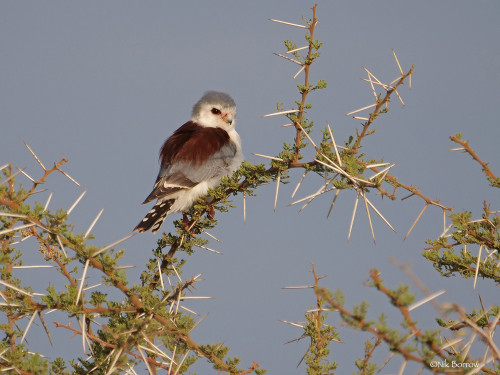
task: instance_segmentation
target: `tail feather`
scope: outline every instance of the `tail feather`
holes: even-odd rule
[[[158,231],[166,217],[171,207],[175,201],[175,199],[169,199],[164,201],[158,201],[155,205],[142,220],[134,229],[134,231],[145,232],[152,228],[152,233],[156,233]]]

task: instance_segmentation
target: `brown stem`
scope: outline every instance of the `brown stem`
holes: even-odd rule
[[[351,150],[352,154],[356,154],[360,148],[362,139],[368,134],[368,130],[370,126],[378,116],[381,111],[383,106],[388,103],[390,98],[393,93],[398,87],[404,83],[404,80],[412,74],[413,74],[413,65],[407,73],[402,75],[396,84],[387,90],[386,94],[382,100],[378,101],[373,112],[370,116],[368,120],[363,124],[363,128],[362,132],[357,134],[356,140]]]
[[[497,180],[498,178],[489,168],[487,163],[481,160],[474,150],[471,149],[469,145],[468,141],[464,141],[454,136],[449,136],[450,140],[461,145],[465,150],[465,151],[471,155],[473,159],[477,161],[482,167],[485,174],[489,177],[494,180]]]
[[[298,124],[302,124],[303,117],[306,100],[307,96],[309,92],[309,74],[312,54],[314,50],[314,35],[315,27],[318,21],[316,17],[316,10],[317,4],[315,4],[312,9],[313,15],[312,21],[308,29],[310,38],[308,52],[307,57],[304,62],[304,85],[305,89],[302,93],[301,102],[299,108],[299,113],[297,121]],[[301,142],[301,130],[299,125],[295,124],[296,132],[296,139],[294,157],[294,162],[297,163],[299,159],[300,146]]]

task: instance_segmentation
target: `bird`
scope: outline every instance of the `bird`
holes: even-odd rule
[[[142,204],[158,199],[154,206],[134,229],[134,231],[145,232],[151,229],[152,233],[157,233],[167,215],[176,212],[183,212],[189,209],[198,198],[206,194],[208,190],[219,185],[221,177],[229,175],[238,169],[244,158],[242,151],[240,135],[235,130],[236,103],[228,93],[213,91],[207,91],[193,107],[190,120],[178,128],[164,143],[159,152],[160,169],[152,191]]]

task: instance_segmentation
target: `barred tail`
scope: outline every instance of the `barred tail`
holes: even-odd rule
[[[158,201],[155,205],[142,220],[134,229],[134,231],[145,232],[152,228],[152,233],[156,233],[159,229],[168,214],[169,210],[175,201],[175,199],[169,199],[164,201]]]

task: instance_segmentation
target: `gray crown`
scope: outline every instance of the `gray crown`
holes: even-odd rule
[[[227,108],[236,107],[236,104],[232,97],[226,93],[213,91],[207,91],[197,103],[193,107],[192,115],[195,116],[200,112],[202,105],[207,104],[222,106],[223,108]]]

